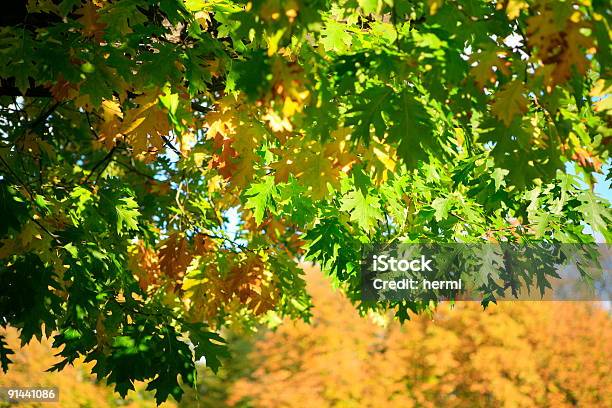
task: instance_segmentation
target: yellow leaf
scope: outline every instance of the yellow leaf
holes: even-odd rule
[[[271,92],[267,94],[263,101],[267,108],[267,112],[262,118],[268,122],[270,129],[275,132],[291,132],[294,128],[292,121],[294,115],[301,112],[309,100],[310,94],[309,90],[305,87],[306,79],[302,69],[299,65],[292,63],[288,63],[283,58],[277,57],[274,61],[272,68],[272,74],[274,81],[271,88]]]
[[[160,284],[160,275],[161,277],[158,254],[152,248],[146,247],[142,241],[138,241],[138,243],[128,248],[128,264],[129,268],[138,280],[138,283],[142,290],[146,291],[156,287]]]
[[[524,95],[525,88],[523,82],[515,80],[503,86],[505,87],[496,93],[492,105],[492,111],[508,128],[516,115],[521,115],[527,111],[528,100]]]
[[[260,256],[252,254],[245,262],[235,266],[230,272],[226,281],[227,291],[233,296],[237,296],[241,303],[246,305],[250,309],[257,315],[261,315],[267,311],[273,309],[278,295],[276,286],[271,281],[272,275],[266,272],[264,262]]]
[[[211,19],[210,14],[207,12],[199,11],[194,14],[196,20],[200,25],[204,31],[208,30]]]
[[[519,17],[522,10],[528,9],[529,5],[526,0],[509,0],[506,8],[506,12],[508,19],[513,20]],[[502,4],[501,2],[498,4]]]
[[[272,149],[280,158],[269,166],[275,171],[275,181],[280,182],[286,182],[290,174],[299,179],[304,186],[309,188],[311,196],[315,199],[323,199],[328,193],[328,183],[337,187],[340,182],[340,175],[348,171],[357,158],[349,150],[345,138],[346,133],[340,130],[332,133],[332,137],[336,138],[335,141],[330,141],[324,149],[318,141],[309,141],[302,135],[292,137],[280,148]]]
[[[356,151],[363,160],[366,170],[366,174],[370,174],[370,171],[373,170],[376,183],[381,183],[387,181],[389,173],[394,173],[398,160],[396,150],[388,144],[382,143],[380,139],[375,136],[370,142],[369,146],[359,146]]]
[[[271,109],[270,109],[268,113],[261,118],[266,120],[271,130],[275,132],[282,132],[287,131],[289,132],[293,130],[293,126],[289,119],[285,117],[281,117],[278,113]]]
[[[146,117],[142,116],[136,116],[137,114],[138,113],[130,112],[130,117],[126,118],[126,125],[122,130],[123,133],[128,134],[133,133],[146,119]]]
[[[443,4],[444,0],[428,0],[429,10],[430,14],[432,15],[436,14]]]
[[[225,98],[217,103],[217,110],[208,114],[206,118],[206,126],[208,127],[207,138],[212,140],[216,151],[210,163],[210,167],[215,169],[235,187],[245,187],[253,178],[256,164],[261,160],[256,152],[258,148],[264,140],[266,135],[263,127],[254,122],[236,106],[236,101],[231,98]]]
[[[104,100],[101,105],[102,111],[102,123],[99,130],[99,141],[108,149],[113,147],[118,136],[120,136],[120,129],[122,125],[120,120],[123,116],[120,106],[116,101],[110,100]]]
[[[389,154],[378,148],[374,147],[373,151],[375,155],[379,160],[386,168],[388,170],[392,172],[395,170],[396,162],[393,158],[391,158]]]
[[[268,53],[267,51],[268,56],[270,56],[274,55],[278,51],[278,47],[279,43],[283,36],[286,30],[286,28],[277,31],[274,34],[267,37],[268,43]]]
[[[146,160],[150,160],[155,158],[158,152],[162,150],[164,143],[162,137],[169,134],[170,130],[170,126],[167,113],[159,106],[157,93],[152,92],[141,95],[134,100],[139,106],[126,111],[122,127],[120,132],[126,136],[127,140],[133,148],[133,154],[137,157]]]
[[[587,57],[586,54],[593,45],[592,39],[583,35],[579,30],[585,25],[569,22],[566,31],[567,39],[565,43],[566,47],[562,49],[562,53],[559,57],[552,75],[552,81],[551,86],[564,82],[570,79],[574,69],[580,74],[585,74],[590,65],[590,61]]]
[[[196,143],[197,142],[197,138],[195,133],[191,131],[188,131],[181,134],[179,139],[180,145],[180,150],[183,155],[187,155],[191,150]]]
[[[230,184],[235,187],[242,188],[249,184],[253,180],[255,172],[255,164],[259,162],[259,158],[256,152],[259,147],[263,142],[265,135],[261,127],[245,124],[244,128],[240,130],[240,134],[233,143],[232,146],[238,154],[238,156],[235,161],[236,168],[230,179]]]
[[[590,66],[590,61],[585,54],[594,52],[592,38],[582,34],[580,29],[589,28],[588,22],[584,21],[584,17],[580,11],[569,12],[570,4],[560,3],[558,8],[549,7],[544,9],[537,15],[530,17],[527,21],[527,28],[526,33],[528,45],[535,49],[535,54],[540,60],[542,65],[535,74],[543,78],[549,92],[557,85],[567,81],[571,76],[574,69],[580,74],[584,74]],[[569,19],[559,21],[559,16],[569,14]]]
[[[116,101],[109,100],[105,100],[102,102],[103,114],[103,118],[105,121],[109,121],[115,118],[115,117],[122,118],[123,116],[120,106]]]
[[[223,181],[223,177],[219,175],[214,175],[208,179],[207,190],[210,194],[211,193],[222,190],[224,184]]]

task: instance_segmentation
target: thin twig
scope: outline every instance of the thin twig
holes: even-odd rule
[[[145,177],[153,181],[160,182],[162,181],[156,179],[152,176],[143,172],[132,166],[116,159],[112,160],[118,164],[122,166],[128,170],[143,177]]]
[[[205,114],[211,111],[213,109],[210,107],[206,107],[201,105],[194,102],[192,102],[191,105],[192,110]]]
[[[30,199],[32,199],[34,195],[26,183],[25,184],[17,174],[9,165],[4,159],[4,158],[0,156],[0,160],[8,170],[15,178],[26,190],[30,196]]]
[[[91,171],[85,179],[86,180],[83,181],[88,182],[91,176],[93,175],[97,168],[104,164],[105,162],[110,161],[118,146],[116,144],[104,157],[104,158],[93,167]],[[102,170],[100,173],[104,171],[108,165],[107,163],[106,165]],[[97,180],[99,178],[96,178],[96,182]]]
[[[529,223],[527,224],[521,224],[513,225],[502,227],[491,229],[487,230],[487,232],[498,232],[508,230],[516,229],[520,227],[528,229],[526,228],[528,228],[534,225],[535,224]]]
[[[62,243],[59,238],[60,237],[56,235],[51,232],[39,222],[35,219],[32,217],[29,218],[36,224],[45,232],[54,239],[56,243],[61,244],[63,244]]]
[[[469,223],[466,219],[451,211],[449,211],[449,214],[459,219],[459,220],[464,222],[465,223]]]
[[[61,102],[57,102],[53,104],[48,108],[48,109],[44,111],[35,119],[27,125],[28,126],[26,127],[31,129],[36,127],[45,121],[61,104]]]
[[[85,111],[86,116],[90,131],[92,132],[96,139],[97,140],[101,139],[92,125],[89,114],[89,112]]]
[[[104,172],[108,167],[113,160],[112,161],[112,157],[109,157],[109,158],[98,173],[95,180],[95,184],[97,184],[99,179]],[[115,149],[114,147],[109,154]]]
[[[169,139],[165,136],[161,136],[162,140],[163,140],[165,145],[172,150],[178,155],[181,157],[185,157],[185,155],[172,144]]]

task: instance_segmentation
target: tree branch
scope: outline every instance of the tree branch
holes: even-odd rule
[[[86,180],[83,181],[88,182],[90,178],[99,167],[106,163],[106,164],[101,171],[100,174],[104,171],[110,162],[112,157],[116,150],[118,146],[116,144],[104,157],[103,159],[94,166],[89,174],[85,179]],[[98,180],[99,176],[96,178],[96,182]]]
[[[52,98],[53,96],[48,88],[43,86],[35,86],[31,87],[23,94],[17,87],[13,85],[11,80],[0,78],[0,96],[20,96],[27,97],[48,98]],[[206,114],[212,110],[212,107],[205,106],[193,101],[191,103],[191,109],[201,113]],[[135,96],[137,95],[128,93],[128,96]]]
[[[159,182],[163,182],[163,181],[155,179],[152,175],[147,174],[128,164],[123,162],[116,159],[115,158],[114,162],[122,166],[128,170],[129,171],[153,181]]]
[[[164,144],[178,155],[181,157],[185,157],[183,153],[174,146],[166,136],[161,136],[161,137],[164,142]]]

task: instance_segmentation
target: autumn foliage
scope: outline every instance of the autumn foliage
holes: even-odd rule
[[[502,302],[483,311],[476,302],[460,302],[452,307],[445,303],[430,315],[423,315],[401,325],[385,316],[378,315],[360,316],[342,294],[333,289],[318,269],[308,268],[307,279],[314,306],[311,324],[287,322],[274,330],[262,328],[260,333],[233,332],[228,334],[232,340],[232,358],[225,361],[218,377],[201,370],[197,391],[188,390],[180,407],[381,407],[575,407],[610,407],[612,344],[612,324],[609,313],[599,304],[584,302]],[[151,407],[154,403],[142,384],[123,401],[118,400],[109,387],[99,384],[88,374],[89,366],[80,362],[57,373],[44,373],[55,360],[49,341],[34,341],[15,355],[15,369],[2,378],[2,383],[17,386],[39,385],[60,387],[61,407],[99,406]],[[16,346],[17,334],[11,330],[7,336],[10,346]]]
[[[453,306],[442,304],[430,315],[424,315],[402,325],[384,316],[373,315],[362,318],[347,300],[314,270],[307,275],[314,304],[312,324],[288,322],[259,340],[249,358],[253,371],[250,376],[237,380],[230,392],[229,404],[250,401],[246,406],[263,407],[532,407],[611,406],[612,381],[609,375],[612,358],[612,323],[608,312],[599,305],[585,302],[502,302],[485,310],[476,302],[460,302]]]
[[[593,188],[608,168],[611,150],[610,11],[606,2],[585,0],[30,0],[7,2],[0,17],[0,328],[15,328],[22,343],[48,336],[61,358],[50,367],[58,372],[85,358],[97,380],[111,384],[122,397],[143,382],[158,402],[181,399],[186,385],[197,386],[197,361],[217,372],[228,351],[223,333],[275,325],[285,319],[309,322],[312,306],[299,262],[315,262],[362,314],[393,315],[402,321],[434,309],[438,298],[416,302],[401,300],[361,303],[360,264],[363,246],[393,243],[509,243],[582,244],[612,240],[610,203]],[[497,285],[485,261],[463,277],[489,302],[494,292],[534,281],[540,291],[550,286],[549,276],[528,271],[510,284]],[[416,398],[435,384],[435,372],[407,373]],[[527,377],[523,397],[552,402],[549,379],[539,386]],[[9,372],[16,351],[0,336],[0,369]],[[313,398],[352,398],[319,384]],[[449,370],[455,360],[465,361],[456,351],[435,370]],[[347,370],[363,361],[346,353],[342,364]],[[367,340],[356,353],[363,357],[372,350]],[[459,384],[456,393],[484,393]],[[376,337],[381,331],[357,320]],[[374,364],[360,374],[381,369]]]

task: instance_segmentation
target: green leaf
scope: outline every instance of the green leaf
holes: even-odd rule
[[[351,221],[356,221],[361,229],[368,232],[373,227],[377,220],[383,220],[383,214],[381,210],[380,201],[377,197],[365,194],[360,190],[354,190],[343,196],[342,203],[340,210],[349,212]]]
[[[138,227],[138,221],[137,219],[140,215],[136,201],[131,197],[120,198],[120,203],[115,206],[117,214],[117,233],[120,234],[124,231],[136,230]]]
[[[236,61],[233,65],[228,77],[228,91],[243,91],[249,99],[253,101],[257,99],[269,86],[271,77],[270,72],[270,64],[265,52],[261,50],[258,50],[249,55],[249,58],[243,61]]]
[[[62,0],[59,5],[58,8],[62,16],[66,16],[77,6],[81,4],[81,0]]]
[[[398,143],[398,154],[409,168],[415,168],[419,161],[425,161],[427,158],[427,150],[433,150],[436,143],[435,137],[432,133],[433,124],[422,103],[417,100],[412,91],[408,89],[404,89],[399,95],[399,99],[396,99],[393,104],[394,108],[391,117],[393,124],[389,129],[388,141]]]
[[[352,135],[355,140],[368,143],[370,139],[370,128],[373,127],[377,136],[384,137],[387,127],[384,117],[384,112],[389,113],[393,111],[394,107],[390,102],[389,96],[394,92],[392,88],[385,86],[370,87],[360,94],[360,100],[350,112],[350,116],[346,120],[346,125],[353,125],[353,131]]]
[[[207,330],[205,325],[198,323],[186,325],[190,331],[190,339],[194,346],[195,356],[196,360],[205,359],[206,366],[216,373],[221,365],[221,357],[229,358],[229,353],[224,339],[219,334]]]
[[[478,247],[477,255],[478,263],[477,273],[472,276],[473,281],[477,288],[487,284],[490,276],[494,280],[498,279],[499,271],[504,265],[504,261],[503,252],[501,246],[489,245],[485,244]]]
[[[204,326],[190,331],[181,319],[203,314],[221,328],[227,323],[259,326],[283,316],[305,318],[311,305],[296,260],[302,258],[298,243],[303,241],[307,259],[317,263],[365,314],[370,308],[395,310],[400,318],[429,309],[434,302],[361,303],[359,266],[363,244],[393,239],[413,242],[448,241],[478,242],[487,237],[509,242],[541,240],[591,242],[596,238],[611,239],[609,204],[588,192],[599,168],[609,161],[610,118],[609,39],[606,3],[600,0],[575,8],[573,2],[530,3],[531,10],[501,1],[400,1],[386,0],[241,2],[192,0],[121,0],[102,2],[75,0],[31,0],[26,7],[33,21],[17,12],[0,29],[0,76],[6,95],[0,99],[0,214],[7,214],[0,222],[0,314],[8,325],[20,328],[22,341],[43,335],[41,326],[58,341],[59,369],[82,355],[94,363],[92,371],[125,395],[137,380],[149,382],[159,402],[193,384],[196,356],[204,357],[213,370],[222,362],[219,339]],[[177,245],[177,259],[197,254],[212,302],[205,312],[187,301],[180,279],[172,284],[134,276],[134,255],[144,260],[153,253],[133,253],[133,247],[154,249],[170,230],[186,238]],[[256,250],[271,285],[274,309],[263,315],[252,315],[247,301],[237,304],[237,315],[227,313],[224,281],[249,255],[242,250]],[[486,272],[499,261],[493,253],[474,279],[484,287],[487,302],[495,300],[497,280]],[[515,32],[526,33],[528,45],[523,60],[502,40]],[[532,269],[519,278],[546,286],[546,276]],[[10,355],[0,342],[0,364],[5,369]],[[562,179],[572,163],[580,177]],[[210,257],[199,255],[217,245],[223,248]],[[284,163],[286,171],[272,173],[273,163]],[[563,47],[547,47],[567,33]],[[103,171],[104,177],[87,177],[93,168]],[[256,230],[270,216],[270,229]],[[232,215],[238,196],[243,210]],[[155,292],[140,287],[150,280]],[[597,52],[591,59],[586,52],[595,46]],[[183,205],[174,204],[177,189]],[[528,65],[540,61],[535,73]],[[240,299],[248,291],[240,285]],[[466,45],[474,52],[466,58]]]
[[[344,52],[348,50],[352,41],[352,37],[346,30],[347,26],[333,21],[329,21],[321,32],[322,37],[321,42],[326,51]]]
[[[352,180],[355,188],[366,194],[368,190],[372,185],[372,181],[368,175],[364,171],[364,166],[360,164],[352,167]]]
[[[438,197],[433,201],[431,205],[435,211],[434,216],[436,221],[441,221],[449,217],[448,216],[449,212],[453,205],[453,200],[447,197]]]
[[[278,191],[272,176],[265,176],[261,182],[251,184],[251,186],[245,193],[247,200],[245,204],[245,208],[252,209],[254,214],[256,223],[259,225],[262,221],[266,210],[273,207],[274,203],[274,199],[277,195]]]
[[[307,195],[308,188],[299,183],[297,179],[291,176],[288,182],[278,186],[278,190],[279,196],[277,205],[282,206],[282,212],[287,215],[289,220],[297,225],[305,225],[312,221],[316,215],[317,208],[314,204],[313,200]]]
[[[306,253],[305,258],[319,263],[325,272],[336,276],[340,281],[344,281],[352,277],[359,264],[360,254],[356,248],[356,243],[353,235],[334,217],[326,217],[308,231],[304,237]]]
[[[491,174],[495,184],[495,190],[498,191],[502,186],[506,186],[505,177],[509,174],[509,170],[499,168],[495,168]]]
[[[370,14],[378,12],[379,0],[358,0],[359,5],[362,9],[365,14]]]
[[[2,222],[0,222],[0,236],[2,236],[11,230],[19,230],[20,226],[20,221],[23,222],[27,219],[27,208],[23,202],[17,202],[15,195],[15,191],[11,188],[9,188],[8,183],[4,180],[0,180],[0,213],[10,215],[10,216],[4,218]]]
[[[538,239],[542,238],[548,229],[548,228],[553,217],[550,213],[542,211],[535,214],[530,218],[531,223],[535,233],[535,238]]]
[[[611,224],[612,216],[609,203],[605,200],[596,196],[592,191],[585,191],[579,197],[581,204],[575,209],[582,214],[586,223],[590,225],[593,230],[602,234],[606,238],[606,242],[610,242],[612,236],[610,222]]]

